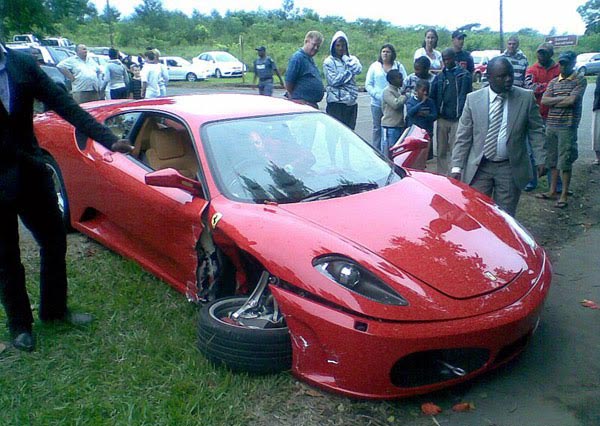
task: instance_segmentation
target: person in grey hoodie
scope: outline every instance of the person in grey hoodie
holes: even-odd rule
[[[355,79],[356,76],[362,72],[362,66],[357,57],[349,54],[348,43],[348,39],[344,32],[338,30],[333,37],[330,47],[330,55],[324,60],[323,69],[327,82],[326,91],[327,95],[326,99],[327,103],[326,112],[353,130],[355,128],[357,116],[357,104],[358,88]]]

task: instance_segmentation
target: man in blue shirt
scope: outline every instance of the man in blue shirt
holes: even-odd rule
[[[304,41],[304,46],[293,54],[288,63],[287,71],[285,77],[285,85],[288,97],[293,101],[310,105],[318,109],[318,103],[322,100],[325,90],[320,73],[313,59],[318,52],[324,38],[320,32],[316,31],[309,31],[306,35]]]

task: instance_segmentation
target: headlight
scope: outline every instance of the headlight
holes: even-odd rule
[[[340,256],[330,255],[313,259],[313,266],[326,277],[352,291],[369,299],[383,304],[401,306],[405,306],[409,303],[393,289],[351,259]]]

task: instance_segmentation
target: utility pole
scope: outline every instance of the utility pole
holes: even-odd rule
[[[503,0],[499,0],[499,24],[500,22],[499,29],[499,33],[500,41],[499,39],[500,45],[499,50],[502,52],[504,49],[504,44],[503,23]]]
[[[112,14],[111,12],[109,0],[106,0],[106,16],[108,23],[109,28],[110,46],[114,48],[114,40],[113,29]]]

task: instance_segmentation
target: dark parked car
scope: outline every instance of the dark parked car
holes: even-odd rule
[[[25,45],[10,45],[9,49],[16,50],[28,53],[35,57],[43,71],[56,83],[67,91],[71,92],[71,81],[65,77],[62,73],[56,66],[57,63],[69,56],[68,49],[57,48],[53,48],[45,46],[36,47],[32,47]]]

